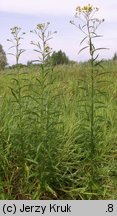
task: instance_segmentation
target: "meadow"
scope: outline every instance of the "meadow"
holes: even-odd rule
[[[11,29],[12,39],[6,40],[13,45],[9,48],[15,50],[9,54],[15,57],[16,61],[16,65],[0,71],[0,199],[6,200],[11,199],[16,200],[35,200],[58,199],[65,200],[69,199],[78,200],[92,200],[117,199],[117,100],[117,60],[100,60],[99,57],[100,52],[105,50],[105,48],[95,46],[95,39],[99,39],[102,35],[98,35],[97,30],[105,19],[98,19],[94,16],[100,9],[89,4],[83,7],[77,6],[76,11],[75,18],[79,19],[78,23],[74,21],[69,22],[79,29],[84,36],[81,41],[79,55],[82,51],[88,52],[90,61],[82,63],[77,63],[71,62],[67,65],[59,65],[53,64],[52,53],[52,49],[48,43],[56,32],[52,32],[48,29],[50,22],[37,24],[36,29],[30,31],[36,36],[35,41],[31,40],[31,44],[36,49],[32,50],[37,53],[37,60],[35,60],[38,64],[31,63],[24,67],[19,64],[20,56],[26,51],[20,47],[24,33],[21,28],[16,26]]]
[[[52,70],[47,67],[43,74],[43,66],[39,66],[35,67],[31,66],[26,67],[19,70],[15,69],[7,69],[0,73],[0,199],[112,199],[117,199],[117,114],[117,62],[109,60],[102,63],[103,67],[96,68],[94,88],[94,106],[93,145],[92,147],[91,126],[91,82],[89,74],[91,69],[90,62],[69,65],[57,66]]]

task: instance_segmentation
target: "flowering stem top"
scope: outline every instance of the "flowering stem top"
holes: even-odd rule
[[[76,18],[78,18],[80,22],[80,23],[78,26],[74,21],[70,21],[70,23],[74,25],[80,29],[85,36],[85,38],[81,41],[81,45],[84,41],[87,41],[87,45],[88,44],[86,48],[88,48],[89,46],[90,52],[91,58],[92,58],[94,53],[96,50],[93,43],[93,39],[97,37],[99,37],[99,35],[97,35],[96,31],[98,27],[99,27],[102,22],[104,22],[104,19],[101,19],[101,20],[95,17],[96,12],[100,11],[98,7],[93,7],[92,5],[88,4],[87,6],[79,7],[81,6],[76,7],[75,19]]]
[[[81,31],[84,35],[84,37],[80,44],[86,42],[86,46],[83,47],[79,52],[79,53],[84,50],[89,49],[90,59],[91,68],[89,77],[90,79],[88,80],[89,82],[90,102],[90,139],[91,153],[91,157],[93,157],[95,150],[95,132],[94,134],[95,126],[95,117],[96,119],[95,112],[95,97],[96,99],[95,90],[95,72],[98,70],[95,70],[95,67],[100,66],[102,67],[101,63],[97,61],[99,54],[96,52],[105,48],[95,48],[94,39],[98,37],[100,37],[101,36],[97,34],[96,31],[99,26],[104,20],[104,19],[101,20],[95,17],[96,12],[100,9],[89,4],[87,6],[83,6],[83,7],[78,6],[76,9],[75,18],[79,19],[79,24],[75,23],[74,21],[70,21],[70,23],[74,25],[81,30]]]
[[[46,61],[47,57],[51,54],[52,50],[52,47],[51,49],[48,43],[48,41],[52,39],[52,35],[58,32],[55,31],[55,32],[48,31],[48,28],[50,23],[48,21],[47,23],[43,23],[37,24],[36,29],[29,31],[37,35],[38,38],[36,42],[35,41],[31,41],[31,44],[35,46],[37,48],[33,50],[35,51],[39,54],[38,59],[39,60],[34,60],[42,64],[44,64]]]
[[[24,38],[22,37],[25,33],[26,32],[21,32],[21,28],[17,26],[15,26],[9,30],[11,30],[11,33],[13,37],[13,39],[8,39],[6,40],[12,43],[12,46],[8,49],[15,48],[16,50],[15,54],[11,53],[8,54],[15,56],[16,60],[16,65],[18,65],[19,61],[19,59],[22,53],[25,52],[25,49],[20,49],[20,46],[21,42],[20,41]]]

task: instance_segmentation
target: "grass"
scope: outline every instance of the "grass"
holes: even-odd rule
[[[96,148],[93,158],[90,154],[89,129],[90,127],[88,117],[89,109],[88,111],[89,102],[88,90],[86,91],[89,87],[88,83],[83,87],[81,80],[85,80],[90,71],[90,67],[88,63],[78,64],[70,66],[59,66],[55,68],[50,77],[50,72],[46,79],[44,89],[42,93],[42,83],[38,82],[42,78],[40,68],[35,69],[31,68],[21,69],[20,74],[13,70],[7,70],[0,74],[0,164],[0,199],[117,199],[117,182],[116,178],[117,174],[116,168],[117,162],[117,121],[116,117],[117,109],[117,86],[116,75],[117,67],[116,62],[108,61],[103,62],[105,70],[104,79],[106,78],[106,82],[100,83],[97,88],[101,91],[106,92],[106,96],[97,93],[96,100],[104,102],[104,107],[97,109],[96,114],[102,119],[96,121],[95,136],[95,141]],[[87,103],[83,102],[84,97],[88,99]],[[54,82],[50,84],[50,81],[55,78]]]

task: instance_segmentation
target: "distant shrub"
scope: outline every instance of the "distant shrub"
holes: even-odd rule
[[[27,66],[34,64],[33,63],[33,61],[27,61]]]
[[[115,61],[116,59],[117,61],[117,53],[114,53],[114,55],[112,59]]]
[[[70,61],[68,57],[66,56],[65,52],[63,52],[60,50],[57,52],[54,51],[52,55],[50,56],[49,57],[47,60],[51,61],[52,65],[53,65],[56,66],[54,65],[68,64]]]
[[[15,64],[11,66],[10,65],[9,69],[21,69],[27,66],[23,64]]]
[[[2,45],[0,43],[0,70],[3,70],[7,64],[7,60],[5,51],[3,49]]]

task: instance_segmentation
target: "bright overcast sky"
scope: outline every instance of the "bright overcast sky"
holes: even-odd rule
[[[45,14],[45,13],[49,14],[58,15],[64,14],[62,15],[72,15],[73,11],[74,13],[74,8],[78,5],[84,5],[89,3],[94,4],[99,6],[104,14],[105,14],[106,18],[109,17],[113,19],[114,18],[115,18],[117,6],[117,1],[115,0],[108,1],[100,0],[89,0],[91,1],[85,0],[4,0],[0,2],[0,10],[6,12],[13,12],[29,14],[36,14],[41,13]],[[114,13],[115,11],[115,15]],[[110,17],[111,16],[113,17]]]
[[[117,53],[117,27],[116,29],[117,21],[117,1],[115,0],[108,1],[100,0],[89,0],[91,1],[85,0],[0,0],[0,42],[3,46],[6,52],[8,52],[8,42],[6,42],[6,38],[10,37],[10,33],[9,28],[15,25],[21,26],[24,30],[28,31],[33,28],[35,28],[35,25],[40,22],[51,21],[51,30],[57,30],[58,34],[54,38],[52,43],[53,49],[57,50],[61,49],[66,52],[66,53],[71,59],[78,60],[83,60],[87,58],[87,54],[81,54],[79,57],[77,54],[79,47],[80,40],[82,39],[82,35],[80,31],[75,29],[75,27],[69,24],[69,20],[73,20],[76,6],[81,5],[81,6],[85,5],[89,3],[100,8],[99,17],[101,18],[105,18],[105,22],[100,29],[101,34],[103,35],[103,39],[100,39],[100,46],[108,47],[111,50],[104,52],[104,58],[111,58],[116,51]],[[25,62],[29,59],[30,60],[34,58],[34,54],[31,54],[33,49],[30,44],[30,36],[28,32],[26,37],[25,35],[25,45],[27,49],[27,54],[23,54],[23,62]],[[12,56],[8,56],[9,63],[15,63]]]

